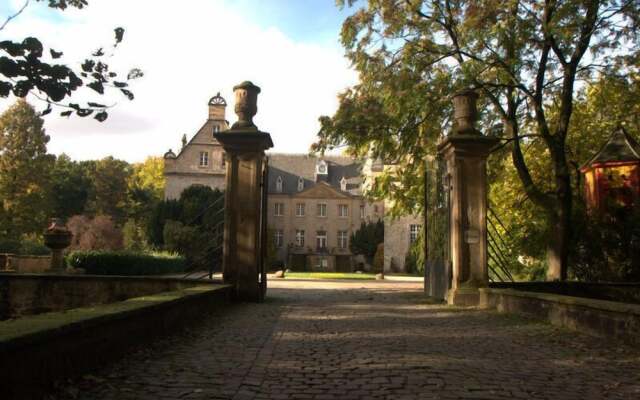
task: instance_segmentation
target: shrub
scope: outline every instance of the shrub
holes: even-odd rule
[[[405,257],[405,272],[418,275],[424,275],[424,271],[426,259],[424,253],[424,246],[425,234],[424,229],[421,229],[416,240],[412,243],[411,243],[408,251]]]
[[[147,239],[145,230],[133,219],[129,219],[122,228],[124,249],[128,251],[134,252],[138,252],[145,251],[149,249],[149,245]]]
[[[375,273],[379,273],[383,272],[384,264],[384,245],[383,243],[379,243],[373,259],[373,270]]]
[[[83,215],[80,215],[71,217],[67,224],[68,229],[72,232],[73,236],[70,250],[110,250],[108,251],[121,250],[123,247],[123,238],[122,231],[116,226],[111,217],[107,216],[97,216],[92,219]]]
[[[362,223],[359,229],[351,235],[350,242],[350,249],[355,254],[363,254],[368,262],[371,262],[377,251],[379,244],[384,241],[384,223],[380,220],[376,222]]]
[[[75,268],[83,268],[87,274],[104,275],[119,275],[123,276],[144,275],[155,275],[184,272],[185,268],[185,258],[178,255],[170,253],[142,253],[120,252],[98,251],[75,251],[68,254],[65,259],[67,266]]]
[[[585,210],[583,205],[579,203],[576,207],[573,226],[574,232],[574,243],[571,247],[570,262],[571,271],[574,277],[582,281],[640,281],[640,206],[624,208],[613,204],[608,205],[608,211],[603,213],[596,212],[590,213]]]
[[[20,243],[19,254],[26,255],[34,255],[38,256],[45,255],[49,255],[51,252],[49,248],[44,245],[41,241],[31,238],[26,238]]]

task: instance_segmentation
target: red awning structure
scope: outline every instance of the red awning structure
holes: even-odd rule
[[[620,126],[615,130],[601,149],[586,163],[580,169],[585,178],[585,199],[590,209],[606,210],[608,205],[613,204],[630,208],[634,204],[639,204],[640,192],[640,144]]]

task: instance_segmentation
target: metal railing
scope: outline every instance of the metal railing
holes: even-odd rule
[[[182,278],[202,279],[208,277],[208,279],[213,279],[213,273],[222,271],[223,241],[224,243],[224,220],[225,206],[224,201],[225,197],[223,192],[223,195],[204,207],[186,226],[192,226],[206,216],[214,221],[222,216],[221,220],[211,227],[207,228],[213,231],[213,236],[207,244],[205,248],[200,250],[195,258],[190,258],[187,260],[186,271],[188,271]],[[193,277],[194,274],[203,272],[200,267],[204,265],[208,266],[206,273]],[[220,207],[212,214],[207,216],[207,212],[218,207]]]
[[[510,270],[515,263],[518,263],[513,247],[509,242],[509,231],[503,223],[493,208],[489,204],[487,215],[487,247],[489,274],[490,281],[495,282],[514,282],[513,276]]]

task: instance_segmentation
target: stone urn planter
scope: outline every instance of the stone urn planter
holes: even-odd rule
[[[60,272],[64,271],[63,250],[67,248],[71,243],[73,235],[66,227],[59,218],[52,218],[49,226],[44,233],[44,244],[52,250],[51,267],[51,272]]]

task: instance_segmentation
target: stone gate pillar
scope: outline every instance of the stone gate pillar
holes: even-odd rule
[[[259,278],[262,249],[260,230],[261,226],[261,178],[266,149],[274,147],[269,133],[259,131],[251,119],[257,112],[257,96],[260,92],[260,88],[247,81],[234,87],[235,99],[235,111],[239,119],[229,130],[213,134],[215,138],[221,143],[227,155],[226,174],[224,242],[223,247],[223,278],[225,282],[235,285],[237,299],[244,301],[260,301],[262,296]]]
[[[438,146],[438,151],[446,161],[450,192],[450,222],[449,233],[452,268],[452,283],[447,298],[449,304],[460,305],[476,305],[480,302],[478,288],[488,286],[487,249],[487,230],[486,226],[487,198],[486,161],[492,147],[496,145],[498,139],[484,136],[476,129],[477,113],[476,104],[477,96],[475,92],[469,90],[455,94],[453,98],[454,106],[454,127],[451,134],[441,141]]]

